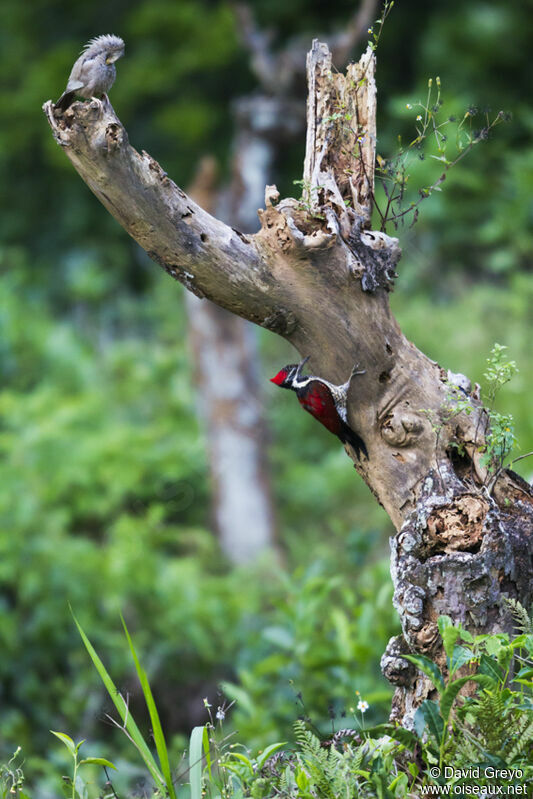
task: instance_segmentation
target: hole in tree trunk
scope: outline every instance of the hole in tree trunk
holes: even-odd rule
[[[472,475],[472,461],[469,455],[465,452],[461,452],[457,447],[449,446],[446,450],[446,454],[457,477],[462,481],[466,478],[470,478]]]

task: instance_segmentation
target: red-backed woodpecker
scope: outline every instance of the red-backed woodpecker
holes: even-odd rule
[[[301,372],[309,356],[297,364],[287,365],[276,374],[270,381],[281,387],[295,391],[302,407],[312,415],[324,426],[344,443],[348,443],[354,450],[359,459],[363,455],[368,458],[367,450],[362,438],[348,426],[346,407],[348,391],[354,374],[364,374],[355,365],[347,382],[341,385],[334,385],[327,381],[316,376],[304,376]]]

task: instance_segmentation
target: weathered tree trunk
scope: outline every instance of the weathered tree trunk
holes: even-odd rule
[[[253,327],[243,319],[186,291],[186,306],[188,317],[188,330],[195,364],[195,378],[199,404],[206,427],[211,481],[211,506],[213,523],[223,551],[231,563],[241,564],[255,560],[264,550],[275,548],[275,522],[266,452],[266,425],[261,405],[258,366],[258,345]],[[190,195],[206,210],[212,212],[217,205],[216,166],[214,159],[207,157],[202,160],[193,184],[189,188]],[[243,203],[249,205],[250,200],[243,197]]]
[[[397,240],[370,229],[375,138],[374,56],[369,49],[357,64],[349,65],[346,76],[333,72],[328,47],[315,41],[308,57],[309,92],[307,145],[304,173],[306,203],[280,198],[274,187],[268,187],[259,233],[246,236],[214,219],[188,198],[151,157],[130,147],[125,131],[108,103],[75,104],[63,114],[55,114],[50,102],[44,107],[57,140],[96,196],[157,262],[192,291],[287,338],[303,356],[310,356],[310,370],[334,383],[345,382],[355,362],[366,372],[354,378],[349,392],[348,419],[351,427],[364,439],[369,457],[361,459],[346,445],[355,467],[388,513],[398,532],[392,543],[392,567],[396,605],[402,621],[403,639],[391,641],[383,661],[384,672],[398,686],[393,705],[393,717],[409,725],[414,708],[432,692],[428,680],[410,669],[400,655],[406,648],[424,652],[439,662],[444,661],[436,623],[439,614],[447,614],[476,633],[509,627],[501,596],[515,597],[528,606],[532,597],[531,574],[533,499],[529,486],[512,473],[503,471],[491,487],[480,457],[487,417],[478,400],[470,394],[471,413],[444,411],[456,402],[445,372],[405,338],[390,311],[388,298],[400,252]]]

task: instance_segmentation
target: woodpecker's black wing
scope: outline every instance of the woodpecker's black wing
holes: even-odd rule
[[[343,429],[339,437],[343,443],[348,443],[354,450],[359,460],[361,460],[362,455],[368,459],[368,454],[366,446],[361,437],[357,434],[347,425],[343,422]]]

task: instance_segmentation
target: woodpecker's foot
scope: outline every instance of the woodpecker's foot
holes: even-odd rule
[[[350,376],[350,380],[356,375],[365,374],[367,370],[358,370],[358,368],[359,364],[355,364],[353,368]]]
[[[296,376],[296,380],[297,379],[301,378],[301,374],[304,366],[311,356],[307,356],[298,364]]]

